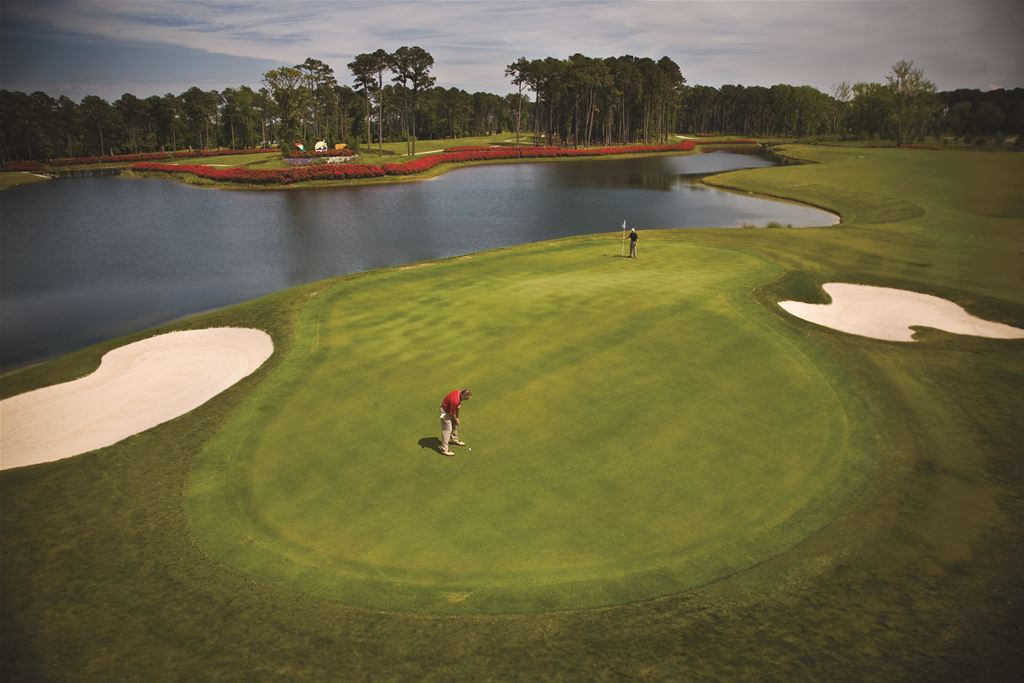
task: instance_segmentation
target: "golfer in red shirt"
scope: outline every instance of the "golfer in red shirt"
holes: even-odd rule
[[[459,416],[461,403],[471,398],[472,392],[468,389],[457,389],[446,395],[442,400],[440,408],[441,436],[441,454],[448,456],[456,455],[449,448],[449,443],[459,446],[465,446],[464,442],[459,439],[458,432],[460,424]]]

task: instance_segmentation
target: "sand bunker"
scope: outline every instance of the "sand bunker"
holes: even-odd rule
[[[260,330],[237,328],[212,328],[163,334],[115,349],[104,355],[99,368],[93,373],[77,380],[32,391],[0,401],[0,470],[61,459],[107,446],[191,411],[255,371],[274,352],[270,335]]]
[[[959,334],[1005,339],[1024,339],[1024,330],[1005,324],[986,321],[971,315],[956,303],[935,296],[891,288],[839,283],[824,284],[823,289],[833,299],[831,304],[811,304],[793,301],[783,301],[778,304],[793,315],[814,323],[849,333],[878,339],[905,342],[914,342],[912,326],[928,327]]]

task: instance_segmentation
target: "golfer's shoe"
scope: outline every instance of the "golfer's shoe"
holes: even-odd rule
[[[451,456],[455,456],[455,453],[449,450],[445,450],[447,451],[440,451],[443,455],[451,457]]]
[[[463,441],[459,440],[454,440],[451,442],[453,445],[460,446],[464,446],[467,444]]]

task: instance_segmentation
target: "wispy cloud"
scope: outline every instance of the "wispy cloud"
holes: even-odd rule
[[[2,8],[5,31],[30,30],[54,43],[90,45],[98,52],[116,45],[162,47],[265,63],[296,64],[310,55],[332,64],[342,81],[349,80],[345,64],[360,52],[418,44],[434,54],[439,83],[471,90],[508,91],[503,67],[520,56],[532,58],[582,53],[594,56],[630,54],[657,58],[666,54],[679,63],[690,82],[717,85],[729,82],[746,84],[807,83],[824,89],[838,80],[881,80],[891,64],[900,59],[914,59],[940,87],[981,87],[992,82],[1024,86],[1024,54],[1015,33],[1024,18],[1024,4],[1016,2],[927,1],[893,2],[852,1],[814,2],[789,1],[686,2],[661,0],[569,1],[501,0],[353,1],[123,0],[7,0]],[[3,74],[5,83],[24,80],[8,66]],[[198,82],[202,74],[182,72],[181,83]],[[258,83],[261,73],[253,73],[247,82]]]

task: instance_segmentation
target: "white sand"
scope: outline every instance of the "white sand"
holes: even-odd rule
[[[953,302],[934,296],[898,289],[842,283],[829,283],[822,287],[832,300],[831,304],[811,304],[793,301],[783,301],[778,305],[793,315],[814,323],[853,334],[877,339],[906,342],[916,341],[911,326],[928,327],[954,333],[992,338],[1009,339],[1024,339],[1024,330],[1006,324],[991,322],[975,317]]]
[[[99,368],[88,376],[69,382],[32,391],[0,401],[0,470],[62,459],[110,445],[191,411],[250,374],[262,365],[274,351],[270,335],[260,330],[239,328],[212,328],[163,334],[115,349],[104,355]]]

